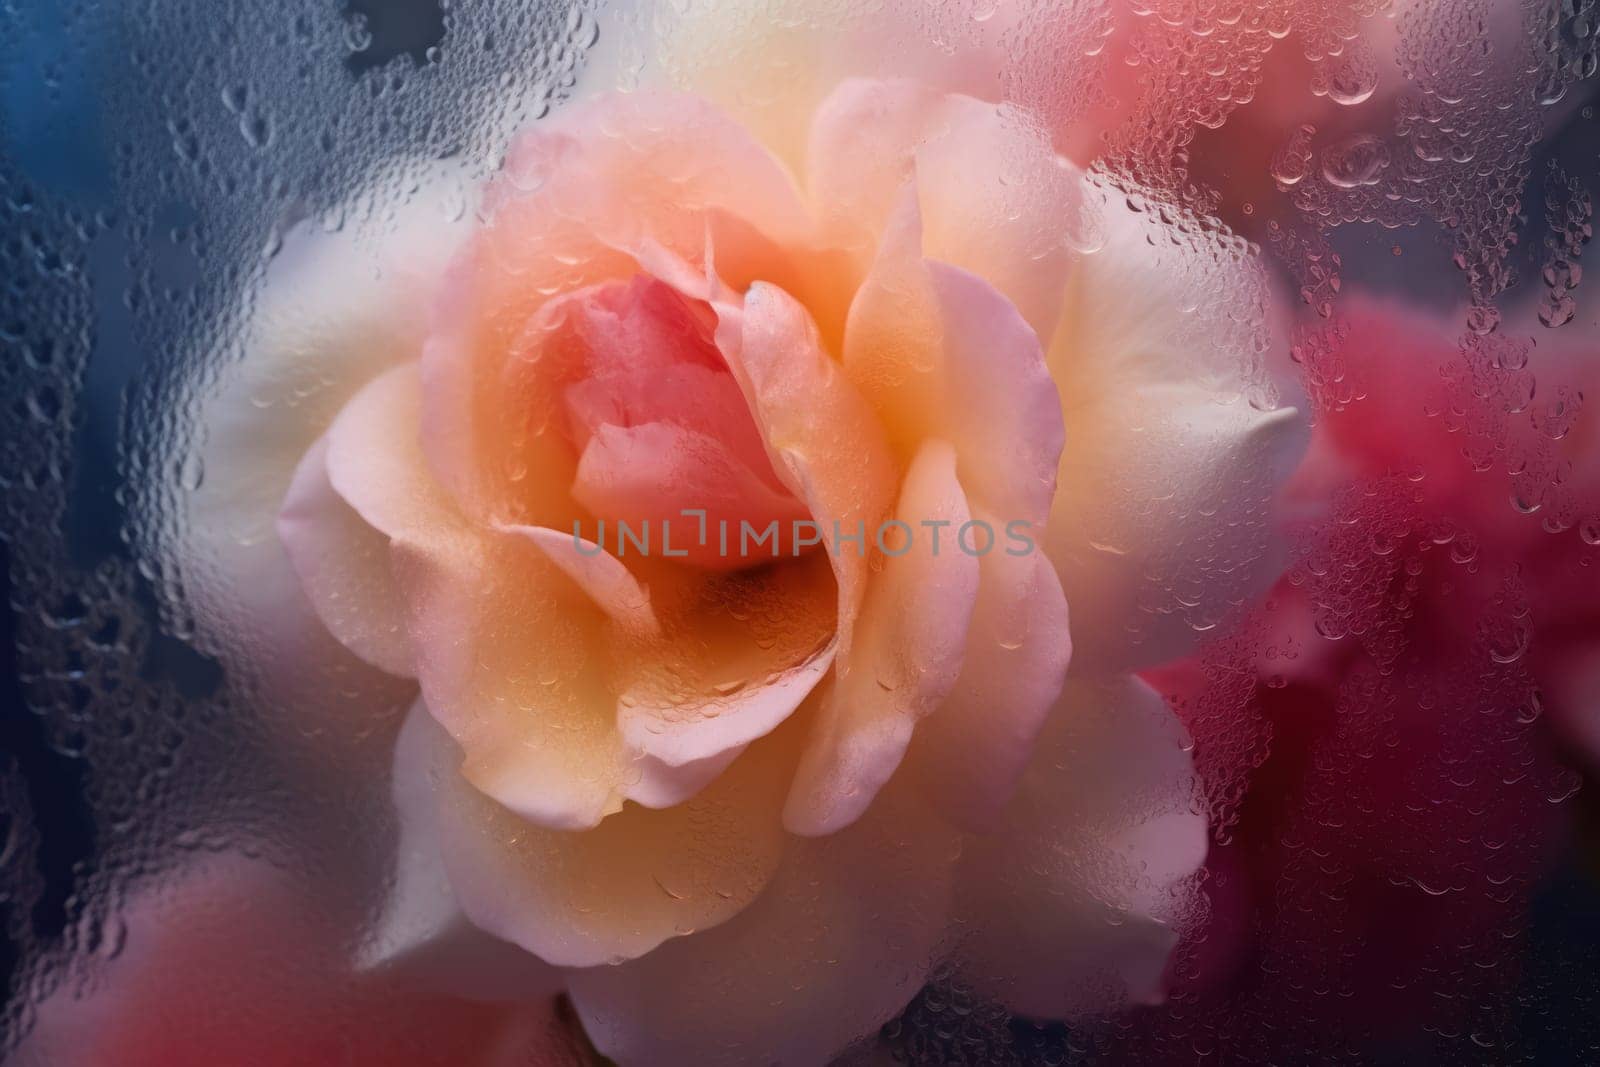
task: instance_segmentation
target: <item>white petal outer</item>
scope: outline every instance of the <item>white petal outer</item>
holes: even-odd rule
[[[851,79],[842,83],[820,104],[810,132],[806,180],[817,209],[843,240],[860,249],[873,250],[889,222],[897,192],[910,181],[920,206],[922,254],[974,274],[1002,294],[1041,338],[1054,332],[1073,249],[1091,244],[1094,212],[1086,210],[1080,171],[1054,153],[1047,134],[1020,109],[939,90],[921,81],[897,79]]]
[[[1060,694],[1072,653],[1067,602],[1051,562],[1038,549],[1018,557],[998,548],[979,561],[979,587],[958,680],[936,712],[919,724],[906,760],[933,805],[950,821],[966,830],[987,830],[998,824],[1027,764],[1037,737]]]
[[[396,755],[392,789],[400,826],[392,889],[378,918],[357,953],[357,969],[377,974],[393,974],[406,983],[428,991],[480,1000],[529,1000],[558,994],[564,985],[559,971],[518,946],[496,939],[471,924],[459,907],[441,856],[435,798],[425,768],[415,765],[426,754],[416,735],[429,727],[409,720]],[[410,718],[429,716],[419,700],[413,707]]]
[[[519,818],[468,783],[459,773],[460,749],[419,702],[406,721],[396,754],[395,785],[406,834],[433,832],[452,889],[465,915],[479,928],[559,966],[587,966],[634,958],[673,938],[711,928],[734,917],[758,895],[778,867],[784,840],[779,821],[782,783],[788,776],[783,743],[757,742],[697,797],[662,812],[627,806],[592,829],[575,832],[548,829]]]
[[[970,520],[970,509],[955,470],[956,454],[947,442],[925,441],[905,477],[895,517],[905,528],[884,541],[893,552],[870,583],[848,656],[836,664],[835,678],[824,689],[785,808],[785,826],[793,832],[808,835],[831,834],[859,818],[898,767],[917,723],[938,708],[959,674],[979,578],[979,560],[956,547],[954,534]],[[944,523],[949,535],[937,548],[924,522]]]
[[[952,833],[928,814],[916,796],[892,782],[857,823],[826,837],[789,840],[780,867],[760,896],[735,918],[712,930],[669,942],[644,957],[616,966],[568,971],[569,992],[590,1037],[601,1052],[621,1065],[710,1067],[752,1064],[811,1065],[824,1063],[895,1016],[924,983],[948,930],[952,865],[959,849]]]
[[[1278,490],[1303,455],[1309,433],[1295,408],[1276,407],[1262,366],[1270,341],[1263,270],[1248,245],[1205,228],[1148,199],[1117,193],[1099,179],[1089,182],[1104,215],[1105,246],[1082,257],[1069,279],[1061,325],[1046,356],[1062,396],[1066,434],[1057,490],[1044,543],[1057,569],[1074,617],[1074,673],[1106,676],[1175,658],[1272,583],[1283,563],[1273,510]]]
[[[329,633],[364,661],[398,677],[412,677],[413,659],[404,614],[389,563],[389,538],[372,527],[334,490],[327,471],[327,437],[314,444],[300,463],[278,516],[277,532],[306,596]]]
[[[1181,929],[1197,918],[1201,901],[1194,875],[1205,859],[1208,838],[1185,732],[1153,689],[1134,678],[1099,684],[1069,681],[1041,736],[1020,788],[991,835],[969,838],[959,875],[957,900],[967,930],[956,954],[961,975],[980,992],[1027,1016],[1069,1018],[1163,998],[1161,975]]]
[[[447,492],[432,476],[422,448],[420,427],[424,399],[419,360],[413,359],[379,374],[354,394],[337,415],[328,431],[328,476],[336,491],[375,529],[392,538],[405,537],[413,540],[449,536],[464,528],[464,522]]]
[[[199,647],[222,657],[234,675],[258,682],[277,702],[320,718],[333,691],[344,706],[359,692],[389,699],[398,685],[369,671],[328,637],[305,595],[273,528],[297,467],[348,399],[366,382],[393,364],[417,357],[426,327],[428,296],[460,236],[431,189],[415,195],[375,237],[358,235],[355,227],[329,235],[312,221],[290,232],[259,285],[235,351],[213,362],[215,377],[195,379],[193,397],[172,398],[175,410],[192,412],[183,467],[203,472],[201,483],[168,506],[135,509],[134,516],[174,515],[170,525],[139,530],[143,550],[162,560],[165,595],[193,613]]]

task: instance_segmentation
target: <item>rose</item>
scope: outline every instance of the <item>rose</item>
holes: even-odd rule
[[[832,79],[818,54],[808,84],[754,100],[720,94],[728,67],[708,69],[698,96],[651,88],[572,102],[519,138],[443,274],[445,227],[400,225],[375,256],[386,275],[351,274],[346,245],[279,260],[241,368],[201,409],[205,482],[193,495],[184,556],[204,628],[265,608],[302,648],[278,654],[298,677],[309,667],[307,612],[355,656],[421,688],[398,743],[394,787],[403,828],[396,895],[373,943],[375,961],[406,960],[480,928],[556,968],[600,1050],[621,1060],[824,1059],[896,1013],[937,965],[1020,1012],[1054,1018],[1159,996],[1167,951],[1186,920],[1206,839],[1182,734],[1154,692],[1125,672],[1171,657],[1261,589],[1275,571],[1267,506],[1299,447],[1299,422],[1260,389],[1264,285],[1248,249],[1178,209],[1068,163],[1026,108],[951,92],[950,63],[917,79]],[[674,520],[689,508],[739,522],[809,518],[824,526],[1022,521],[1041,532],[1034,554],[935,552],[920,539],[903,555],[810,550],[758,568],[696,546],[687,558],[624,558],[573,538],[573,522]],[[956,50],[963,85],[983,88],[970,53]]]
[[[1476,612],[1444,607],[1420,617],[1464,645],[1488,635],[1498,656],[1551,713],[1550,722],[1580,759],[1593,764],[1596,750],[1587,662],[1594,660],[1595,605],[1587,590],[1600,558],[1600,467],[1594,452],[1592,343],[1573,327],[1554,332],[1539,325],[1542,294],[1508,307],[1497,330],[1481,334],[1468,329],[1465,308],[1449,319],[1357,293],[1326,336],[1314,337],[1300,352],[1313,384],[1312,404],[1326,410],[1322,428],[1293,488],[1295,498],[1330,500],[1353,485],[1403,481],[1407,489],[1382,512],[1373,507],[1359,517],[1369,525],[1386,524],[1385,539],[1429,536],[1464,565],[1445,590],[1482,605]]]
[[[1212,770],[1210,789],[1235,791],[1238,820],[1207,860],[1212,910],[1179,995],[1241,1054],[1260,1061],[1335,1057],[1352,1033],[1395,1046],[1422,1031],[1457,1032],[1523,980],[1527,918],[1570,831],[1578,778],[1567,763],[1593,763],[1596,606],[1589,592],[1600,552],[1584,525],[1600,502],[1600,468],[1594,449],[1592,342],[1569,328],[1554,333],[1538,325],[1538,295],[1509,307],[1496,333],[1466,331],[1467,312],[1422,312],[1355,289],[1340,298],[1336,320],[1299,347],[1318,424],[1289,495],[1321,506],[1303,534],[1299,558],[1259,612],[1250,639],[1162,669],[1154,683],[1176,701],[1200,751],[1240,752],[1240,739],[1263,735],[1258,762]],[[1269,1032],[1254,1024],[1260,1018],[1301,1020]],[[1263,971],[1290,977],[1285,982],[1257,982]]]

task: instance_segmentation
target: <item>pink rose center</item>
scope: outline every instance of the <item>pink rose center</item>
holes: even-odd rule
[[[638,548],[619,539],[624,526],[636,537],[648,536],[647,554],[722,571],[772,560],[771,540],[743,555],[740,534],[744,524],[758,533],[777,523],[779,551],[788,552],[790,523],[810,517],[806,509],[778,478],[746,399],[715,342],[716,317],[708,304],[684,296],[654,277],[641,274],[628,281],[600,284],[558,298],[543,310],[546,344],[559,346],[567,372],[561,394],[566,433],[579,458],[571,496],[598,520],[584,528],[584,535],[625,557]]]

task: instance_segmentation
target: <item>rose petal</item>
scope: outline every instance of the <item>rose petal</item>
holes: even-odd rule
[[[785,719],[826,669],[831,655],[821,617],[806,607],[815,592],[832,596],[825,579],[794,563],[763,573],[760,591],[739,593],[720,583],[677,591],[664,603],[645,591],[619,560],[576,567],[575,553],[556,552],[554,568],[542,568],[507,543],[538,528],[499,523],[492,535],[443,538],[439,545],[413,544],[404,548],[405,572],[413,581],[411,611],[424,648],[419,671],[430,706],[468,751],[467,776],[520,814],[545,824],[572,828],[592,824],[627,797],[654,807],[681,802],[701,788],[747,744]],[[736,603],[770,604],[774,592],[787,592],[788,633],[763,643],[760,628],[713,617]],[[579,614],[564,618],[557,591],[546,587],[558,569],[557,588],[571,581],[611,619],[623,621],[630,644]],[[679,487],[669,515],[687,502],[705,504],[711,520],[724,519],[710,487]],[[677,426],[654,424],[623,432],[604,426],[590,439],[592,453],[619,435],[655,430],[682,435]],[[631,518],[643,492],[617,495],[614,508],[590,499],[590,505]],[[618,476],[638,477],[637,465],[671,458],[669,450],[635,457],[636,463],[609,465]],[[779,496],[747,471],[749,493],[777,501]],[[693,519],[681,519],[679,552],[692,543]],[[568,767],[587,751],[589,775],[576,780]],[[600,478],[580,465],[577,485],[596,490]],[[470,657],[474,634],[489,634],[488,649]],[[551,533],[538,551],[547,555],[565,535]],[[662,560],[644,559],[640,565],[664,578]],[[545,678],[553,688],[531,688],[530,674]],[[552,605],[543,619],[533,606],[542,597]],[[671,480],[657,468],[649,481]],[[715,690],[731,683],[738,694]]]
[[[1059,394],[1046,366],[1038,337],[1004,296],[979,276],[922,256],[921,215],[912,185],[902,188],[871,271],[853,303],[846,329],[845,365],[902,448],[929,436],[943,436],[957,447],[962,481],[976,505],[1009,522],[1016,520],[1041,528],[1051,503],[1064,434]]]
[[[684,535],[684,509],[698,509],[701,528],[747,520],[760,527],[774,519],[784,525],[807,516],[802,506],[781,486],[743,394],[714,342],[715,315],[705,301],[686,297],[659,279],[641,273],[628,283],[616,282],[575,291],[548,303],[537,315],[528,357],[545,371],[545,392],[562,396],[564,432],[580,456],[571,495],[602,522],[625,523],[648,544],[651,528],[663,539],[676,519],[680,533],[675,549],[661,548],[702,567],[723,570],[747,565],[737,555],[718,550],[717,542]],[[620,554],[622,530],[615,526]]]
[[[936,548],[926,523],[944,523],[953,531],[970,519],[966,498],[956,477],[954,451],[945,442],[927,441],[906,475],[895,517],[906,527],[885,537],[887,560],[869,587],[847,658],[840,660],[834,682],[825,690],[785,807],[784,820],[789,831],[812,836],[833,833],[859,819],[902,760],[916,723],[935,710],[959,675],[974,600],[978,593],[978,558],[959,550],[951,538]]]
[[[395,577],[407,608],[419,682],[430,710],[465,749],[464,775],[478,787],[519,814],[547,826],[581,830],[620,808],[628,777],[627,760],[615,730],[615,698],[609,687],[605,657],[607,619],[536,544],[514,532],[488,530],[419,544],[397,538],[391,551]]]
[[[389,567],[388,540],[397,534],[419,539],[452,535],[462,524],[452,503],[430,476],[417,439],[422,396],[416,361],[382,372],[356,392],[338,414],[328,432],[304,457],[279,513],[278,531],[306,594],[332,634],[363,659],[391,673],[408,677],[414,675],[413,654],[405,626],[405,613]]]
[[[642,587],[606,589],[607,582],[635,580],[623,574],[597,575],[551,559],[550,548],[566,538],[513,525],[414,543],[396,538],[391,558],[413,641],[417,674],[430,710],[466,750],[463,772],[472,783],[527,820],[566,831],[590,828],[630,799],[652,807],[669,807],[698,793],[752,740],[769,732],[796,707],[829,663],[824,612],[834,603],[825,578],[802,574],[798,591],[766,574],[765,599],[780,596],[791,610],[784,640],[765,641],[765,629],[728,617],[726,604],[686,623],[670,599],[661,633],[644,624],[663,609]],[[719,692],[714,681],[731,677],[754,683]],[[676,682],[669,687],[656,680],[665,672]]]
[[[393,785],[400,826],[393,886],[377,922],[360,950],[357,967],[368,973],[392,976],[399,984],[484,1001],[524,1001],[557,995],[565,988],[559,971],[520,947],[490,936],[470,923],[460,908],[441,854],[436,806],[411,778],[402,779],[397,766]],[[428,715],[418,701],[411,715]],[[395,758],[410,758],[410,748]]]
[[[1016,307],[1040,338],[1053,335],[1073,249],[1089,244],[1092,214],[1086,211],[1079,170],[1055,154],[1045,133],[1020,109],[939,91],[916,81],[852,79],[841,84],[817,109],[807,156],[808,187],[815,202],[857,247],[874,248],[890,222],[898,192],[913,178],[922,216],[924,254],[982,277]]]
[[[328,432],[328,477],[339,494],[375,529],[390,537],[406,536],[411,541],[450,535],[461,529],[464,523],[449,497],[431,475],[421,447],[420,430],[423,396],[420,367],[415,359],[379,375],[357,392],[338,414]]]
[[[630,765],[630,777],[625,792],[627,798],[646,808],[661,809],[673,807],[692,798],[727,769],[747,748],[743,743],[717,747],[710,756],[674,764],[645,751],[634,756]]]
[[[537,367],[517,365],[517,341],[544,304],[566,292],[635,275],[639,266],[629,252],[648,238],[686,256],[700,255],[715,217],[745,220],[767,236],[787,240],[805,229],[804,209],[786,172],[748,133],[703,100],[672,93],[606,94],[563,107],[519,139],[488,196],[488,219],[452,269],[441,304],[441,316],[424,356],[426,450],[435,472],[469,514],[492,521],[567,528],[573,516],[566,496],[571,464],[562,435],[543,432],[561,399],[545,390]]]
[[[508,526],[501,529],[528,539],[539,547],[549,559],[586,592],[594,603],[612,619],[631,631],[646,637],[657,635],[660,630],[648,592],[618,558],[600,546],[574,536],[545,528]]]
[[[921,258],[920,215],[913,185],[906,185],[888,220],[877,259],[852,308],[846,334],[846,365],[876,406],[902,448],[931,434],[948,434],[958,450],[962,483],[973,503],[973,516],[988,524],[993,547],[980,563],[979,599],[965,654],[971,657],[942,709],[918,729],[918,768],[946,813],[966,826],[985,824],[1009,797],[1046,713],[1056,699],[1072,646],[1066,630],[1066,604],[1056,578],[1041,574],[1039,565],[1006,555],[1013,551],[1044,558],[1032,544],[1042,538],[1063,441],[1060,400],[1033,331],[1004,297],[981,279],[949,265]],[[973,532],[974,546],[986,535]]]
[[[366,662],[400,678],[412,676],[412,652],[405,626],[405,614],[390,570],[388,538],[373,528],[334,490],[327,473],[328,439],[318,439],[302,460],[278,513],[277,533],[299,579],[300,586],[328,633]]]
[[[630,748],[674,766],[685,766],[766,735],[789,717],[826,674],[834,661],[837,644],[831,633],[836,606],[825,562],[779,565],[740,584],[753,589],[685,620],[652,660],[640,663],[627,679],[619,705],[618,725]]]
[[[789,840],[779,868],[762,894],[728,923],[669,943],[644,956],[620,965],[569,971],[569,990],[588,1034],[602,1053],[618,1062],[701,1065],[764,1063],[808,1065],[828,1062],[854,1040],[867,1036],[903,1008],[927,978],[949,920],[951,863],[958,850],[952,833],[922,814],[917,799],[890,785],[864,817],[834,836]]]
[[[733,917],[758,895],[777,868],[784,843],[778,815],[785,754],[782,744],[754,745],[697,798],[663,812],[630,807],[580,834],[548,829],[519,819],[468,783],[458,771],[459,750],[428,712],[419,705],[404,726],[396,756],[395,789],[403,821],[421,827],[435,818],[437,840],[455,895],[474,924],[559,966],[587,966],[640,956],[671,938],[712,927]]]
[[[1007,542],[979,560],[979,585],[959,678],[934,715],[919,724],[906,764],[917,772],[927,794],[947,819],[968,830],[986,830],[998,824],[1030,759],[1040,731],[1061,693],[1072,649],[1068,623],[1068,606],[1051,562],[1037,547],[1018,556]]]
[[[628,427],[667,422],[720,443],[726,453],[776,490],[780,485],[739,388],[714,342],[715,315],[704,301],[688,299],[665,282],[642,273],[627,283],[613,283],[570,293],[546,305],[539,314],[554,335],[545,344],[561,343],[569,350],[580,380],[563,390],[572,433],[580,448],[601,425]]]
[[[970,932],[958,950],[962,976],[980,991],[1024,1015],[1057,1020],[1135,1002],[1159,1002],[1161,974],[1197,891],[1187,880],[1204,861],[1207,843],[1206,819],[1197,810],[1196,782],[1183,729],[1151,687],[1131,678],[1104,684],[1069,683],[1044,732],[1018,792],[991,836],[972,838],[963,856],[958,895]]]
[[[833,663],[831,574],[826,563],[814,558],[728,576],[667,593],[661,606],[671,626],[663,628],[650,594],[619,559],[595,545],[580,551],[569,536],[538,528],[506,527],[538,544],[633,639],[612,659],[618,671],[617,727],[641,779],[628,785],[625,795],[648,807],[666,807],[688,798],[729,764],[750,742],[771,732],[800,705]],[[685,607],[684,599],[706,601],[703,607]],[[670,570],[656,571],[668,586]]]
[[[1185,236],[1153,216],[1161,205],[1102,189],[1098,190],[1108,235],[1104,248],[1083,258],[1071,277],[1061,330],[1047,355],[1065,407],[1067,439],[1045,543],[1077,620],[1075,668],[1110,674],[1174,658],[1274,580],[1282,560],[1271,511],[1278,491],[1305,449],[1306,423],[1295,408],[1256,409],[1247,395],[1264,384],[1257,348],[1262,342],[1264,285],[1258,262],[1243,246],[1217,237]]]
[[[893,460],[873,413],[841,369],[820,346],[816,329],[802,306],[780,289],[758,281],[747,290],[741,304],[725,291],[707,293],[719,317],[717,341],[748,400],[779,474],[826,534],[876,530],[892,503],[895,483]],[[847,651],[866,585],[867,559],[852,552],[829,552],[838,588],[840,652]]]
[[[871,411],[821,345],[817,329],[804,308],[791,295],[765,282],[753,282],[742,299],[722,282],[711,265],[700,271],[669,249],[648,242],[639,249],[640,265],[687,296],[709,302],[718,316],[717,343],[750,406],[775,470],[789,490],[802,501],[823,536],[875,530],[893,496],[894,462]],[[813,685],[840,650],[848,648],[866,584],[867,559],[851,552],[826,552],[837,586],[834,640],[803,655],[776,658],[779,667],[794,667],[799,674],[779,674],[780,700],[796,698]],[[644,718],[645,733],[628,732],[635,742],[656,751],[661,743],[683,743],[664,755],[669,762],[704,756],[709,746],[739,742],[784,708],[783,702],[762,698],[758,706],[766,713],[705,719],[702,701],[690,699],[688,729],[665,729]],[[807,604],[820,583],[788,564],[767,578],[791,583],[785,614],[806,621],[812,612],[794,607]],[[725,632],[719,643],[727,645],[727,611],[714,611],[688,628],[693,634],[712,624]],[[810,627],[802,622],[786,642],[804,650]],[[662,703],[639,694],[640,708],[656,719]]]
[[[627,797],[650,807],[670,806],[693,794],[752,741],[771,732],[796,709],[832,665],[835,645],[831,635],[835,608],[828,565],[814,558],[723,577],[666,593],[660,606],[671,626],[663,628],[650,592],[615,556],[587,542],[581,551],[569,536],[541,528],[504,527],[537,543],[634,640],[625,642],[615,684],[618,690],[617,727],[643,779],[628,786]],[[671,570],[659,569],[662,587],[670,585]]]
[[[760,530],[775,521],[779,526],[778,553],[787,554],[788,532],[792,523],[809,517],[803,504],[791,495],[774,489],[732,455],[721,441],[669,423],[660,422],[630,427],[603,426],[594,434],[583,454],[573,486],[573,497],[592,513],[610,520],[614,537],[622,536],[617,522],[629,523],[629,530],[657,536],[656,552],[664,556],[667,546],[659,539],[677,529],[670,551],[684,554],[684,562],[712,569],[740,568],[751,564],[737,553],[722,552],[716,540],[710,538],[703,544],[691,533],[701,520],[714,530],[724,523],[736,530],[743,521]],[[682,515],[685,507],[704,511],[703,520]]]
[[[419,354],[427,325],[428,296],[462,233],[441,207],[442,196],[429,189],[411,198],[378,236],[369,239],[353,226],[333,235],[310,223],[289,232],[260,285],[238,359],[221,368],[212,388],[183,409],[192,412],[193,452],[183,463],[204,475],[197,488],[184,495],[170,521],[138,532],[150,556],[176,562],[187,610],[194,612],[201,650],[222,656],[230,673],[255,681],[278,705],[315,719],[317,728],[326,731],[341,711],[387,700],[398,693],[397,682],[372,670],[330,638],[304,593],[273,525],[301,461],[352,394],[384,369]],[[155,509],[135,508],[134,519]]]

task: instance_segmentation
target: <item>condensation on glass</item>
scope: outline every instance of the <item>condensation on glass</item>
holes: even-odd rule
[[[1114,99],[1124,112],[1098,153],[1112,180],[1189,206],[1184,238],[1216,258],[1263,250],[1271,286],[1296,295],[1286,353],[1244,344],[1263,361],[1292,361],[1297,400],[1318,420],[1381,396],[1393,416],[1434,421],[1475,472],[1503,487],[1505,517],[1533,527],[1526,560],[1484,556],[1485,515],[1450,513],[1419,488],[1450,476],[1431,452],[1361,463],[1297,528],[1286,581],[1264,606],[1190,624],[1215,632],[1181,698],[1224,864],[1208,869],[1208,899],[1260,933],[1259,981],[1227,992],[1186,992],[1183,980],[1212,965],[1203,940],[1179,946],[1177,995],[1166,1005],[1066,1029],[1012,1020],[951,982],[934,982],[881,1037],[883,1048],[908,1063],[1161,1062],[1221,1051],[1249,1060],[1286,1048],[1349,1057],[1366,1046],[1358,1014],[1339,1030],[1321,1006],[1369,999],[1359,958],[1392,932],[1365,920],[1381,903],[1346,895],[1380,863],[1394,891],[1422,891],[1453,909],[1448,938],[1417,943],[1409,989],[1432,1045],[1457,1060],[1525,1058],[1544,1016],[1594,1002],[1593,981],[1571,960],[1512,975],[1540,886],[1535,842],[1499,835],[1483,804],[1516,813],[1572,804],[1578,775],[1544,750],[1543,693],[1529,664],[1556,635],[1539,620],[1526,561],[1600,545],[1600,499],[1573,475],[1564,441],[1595,418],[1581,384],[1600,370],[1566,358],[1595,315],[1582,278],[1599,141],[1590,108],[1600,12],[1590,0],[1222,0],[1030,0],[1009,43],[1018,70],[1063,70],[1049,107],[1085,113]],[[64,989],[87,988],[126,945],[122,902],[203,858],[245,853],[293,871],[328,872],[393,845],[386,795],[350,785],[388,762],[374,726],[321,719],[309,709],[402,700],[339,674],[303,679],[304,707],[262,700],[262,674],[288,668],[254,657],[250,622],[204,600],[205,568],[175,554],[205,479],[192,413],[243,353],[265,272],[318,228],[376,246],[400,212],[437,211],[441,226],[460,220],[515,130],[562,105],[607,18],[642,19],[573,2],[272,0],[255,4],[14,0],[0,9],[0,346],[0,472],[13,664],[0,770],[0,905],[14,966],[3,1031],[20,1038],[35,1006]],[[1371,328],[1349,309],[1355,289],[1450,317],[1456,332],[1407,396],[1383,367],[1349,357]],[[1417,669],[1415,599],[1441,584],[1459,589],[1449,674]],[[1313,695],[1275,676],[1271,664],[1323,653],[1338,648],[1338,685]],[[1250,782],[1287,763],[1305,782],[1287,811],[1252,808]],[[1273,899],[1240,902],[1227,884],[1260,858],[1264,838],[1280,868]],[[763,4],[762,16],[831,24],[870,0]],[[1260,331],[1264,293],[1209,294],[1242,332]],[[936,5],[906,0],[905,34],[959,38]],[[1119,488],[1134,515],[1161,477]],[[1565,572],[1600,592],[1594,555]],[[1300,729],[1317,715],[1337,717],[1338,728]],[[357,920],[373,901],[334,902]],[[1370,791],[1375,760],[1393,789]]]

